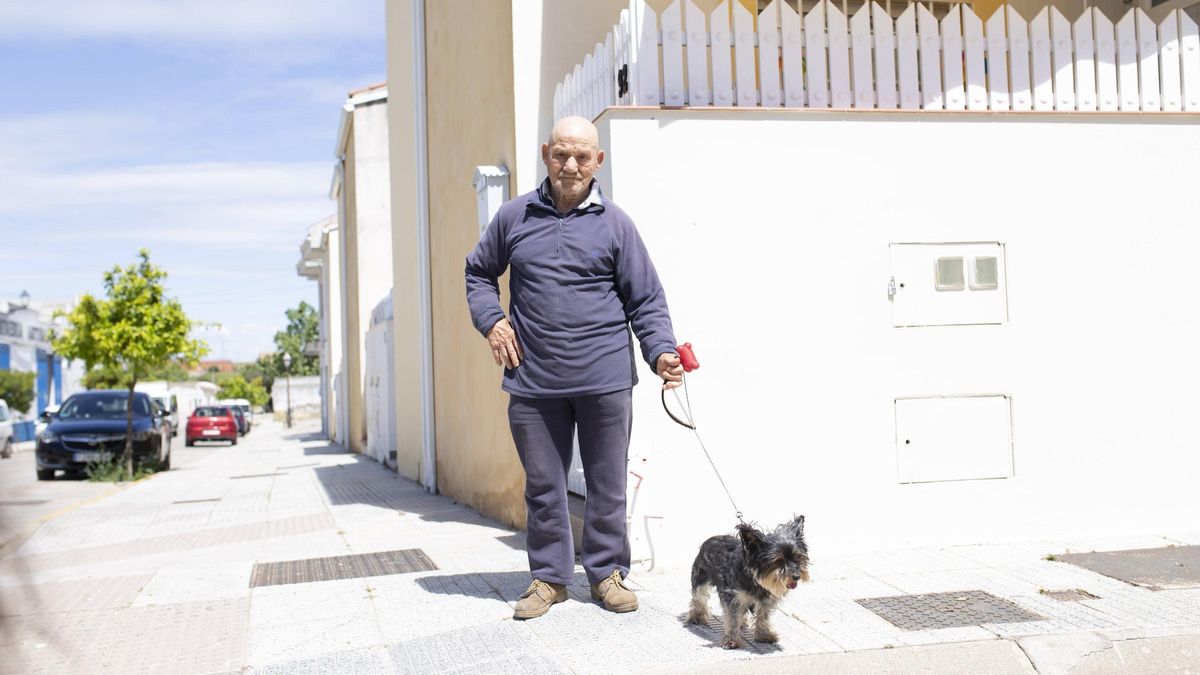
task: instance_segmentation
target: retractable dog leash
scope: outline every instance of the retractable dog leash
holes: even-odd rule
[[[684,391],[684,400],[679,399],[678,388],[670,389],[686,418],[686,422],[676,416],[669,408],[665,399],[666,389],[661,391],[661,399],[664,410],[673,421],[682,426],[691,430],[714,471],[731,504],[735,510],[735,514],[740,523],[745,523],[742,513],[739,509],[705,445],[697,429],[687,389],[687,374],[699,368],[700,365],[694,353],[691,343],[684,343],[676,347],[685,374],[681,377]]]

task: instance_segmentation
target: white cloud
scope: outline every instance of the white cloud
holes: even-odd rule
[[[0,220],[54,222],[61,225],[27,233],[31,239],[47,244],[78,239],[80,230],[103,222],[102,236],[108,239],[127,239],[142,242],[193,245],[211,248],[255,246],[291,251],[298,247],[308,225],[329,212],[333,205],[326,195],[333,164],[322,162],[266,162],[258,163],[207,163],[140,166],[89,170],[21,170],[0,168]]]
[[[194,44],[249,44],[339,40],[348,38],[377,37],[383,33],[383,0],[37,0],[0,3],[0,36],[43,39],[96,38],[136,39],[157,42],[186,42]]]

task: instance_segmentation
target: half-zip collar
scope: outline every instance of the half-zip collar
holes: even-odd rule
[[[530,200],[529,205],[540,210],[545,210],[561,219],[575,212],[600,212],[604,210],[604,198],[598,182],[594,178],[591,184],[588,197],[579,205],[566,214],[559,214],[554,204],[548,177],[539,186],[537,190],[537,200]]]

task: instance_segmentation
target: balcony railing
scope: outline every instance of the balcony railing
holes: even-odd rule
[[[877,2],[863,3],[848,18],[835,3],[822,0],[802,15],[782,0],[774,0],[755,17],[741,2],[726,0],[708,14],[689,0],[676,0],[659,15],[642,0],[632,0],[610,33],[555,89],[555,118],[573,114],[593,118],[607,106],[774,107],[900,110],[1200,112],[1200,36],[1194,19],[1174,9],[1157,25],[1142,9],[1130,9],[1115,24],[1100,11],[1090,7],[1072,21],[1050,5],[1028,21],[1006,5],[984,21],[968,6],[951,4],[940,19],[923,4],[910,4],[895,17]]]

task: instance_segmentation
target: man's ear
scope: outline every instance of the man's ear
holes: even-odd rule
[[[597,172],[601,168],[605,159],[605,153],[603,150],[599,150],[597,157],[597,167],[596,165]]]
[[[541,154],[544,164],[548,165],[549,161],[549,143],[543,143],[541,147]]]

